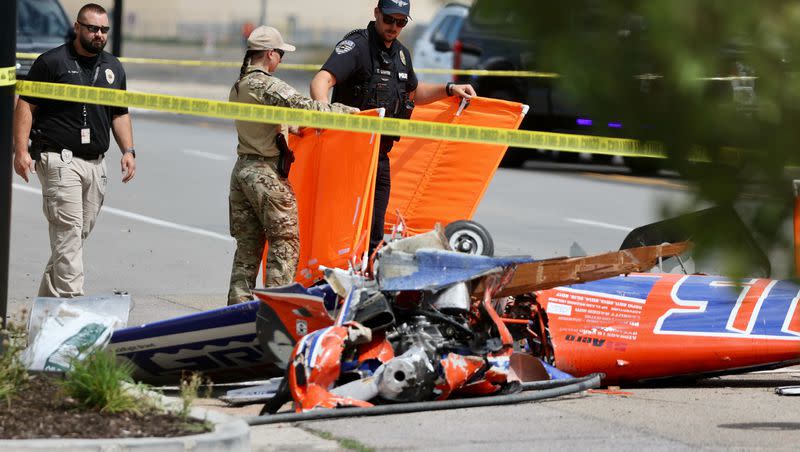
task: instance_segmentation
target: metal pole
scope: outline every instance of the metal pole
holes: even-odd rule
[[[0,322],[5,329],[6,324],[8,293],[11,213],[12,171],[12,127],[15,89],[16,39],[17,1],[0,1],[0,186],[6,188],[0,190]],[[2,346],[0,341],[0,351],[2,351]]]
[[[122,56],[122,42],[123,20],[123,0],[115,0],[113,10],[112,37],[112,52],[115,56],[120,57]]]
[[[267,11],[267,0],[261,0],[261,7],[260,20],[259,25],[266,25]]]

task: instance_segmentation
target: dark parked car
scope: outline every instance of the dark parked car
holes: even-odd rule
[[[520,37],[522,15],[513,7],[514,1],[494,0],[476,0],[470,10],[469,14],[460,29],[454,48],[454,68],[512,71],[519,70],[546,71],[537,64],[535,50],[536,44],[532,39]],[[527,104],[532,108],[522,125],[522,129],[572,133],[577,132],[576,121],[580,115],[574,106],[558,88],[557,81],[551,78],[521,78],[478,76],[459,77],[458,82],[471,82],[481,96],[517,101]],[[510,148],[503,160],[502,166],[513,167],[521,166],[526,159],[535,155],[531,150]],[[578,154],[564,153],[558,156],[561,160],[578,159]],[[439,43],[437,47],[444,47],[447,43]]]
[[[17,38],[17,53],[34,53],[38,54],[58,46],[70,39],[72,31],[70,22],[63,8],[58,0],[16,0],[18,4]],[[33,62],[31,58],[18,58],[16,66],[18,79],[24,79],[27,75]]]
[[[475,0],[452,46],[454,55],[454,68],[464,69],[549,71],[553,68],[542,67],[537,52],[547,45],[548,36],[539,36],[527,21],[531,16],[520,12],[520,8],[535,12],[536,2],[516,0]],[[560,87],[558,78],[527,78],[476,76],[462,76],[457,81],[472,83],[479,95],[521,102],[530,105],[530,112],[520,128],[550,132],[573,133],[618,137],[624,137],[634,127],[649,127],[646,119],[641,118],[641,125],[621,124],[620,118],[593,116],[573,99]],[[601,39],[622,43],[617,50],[630,55],[635,73],[631,73],[631,94],[646,98],[658,88],[658,80],[633,80],[638,75],[658,72],[649,64],[640,44],[646,43],[646,25],[641,17],[632,12],[618,17],[607,17],[609,9],[603,2],[588,0],[565,5],[569,20],[570,36],[585,43],[586,52],[592,52],[592,42]],[[737,102],[752,105],[755,99],[753,82],[710,81],[706,89],[708,98],[733,97]],[[528,149],[510,148],[501,165],[509,167],[521,166],[527,159],[538,154]],[[637,170],[652,171],[658,168],[659,159],[626,159],[626,164]],[[740,59],[741,47],[732,46],[722,50],[723,57],[732,61]],[[725,75],[752,75],[752,71],[740,64],[730,64],[737,69]],[[556,153],[556,159],[563,161],[576,161],[580,156],[575,153]],[[451,44],[444,41],[434,43],[438,49],[445,49]],[[610,157],[594,155],[594,161],[609,161]],[[602,29],[600,24],[613,26],[613,30]]]

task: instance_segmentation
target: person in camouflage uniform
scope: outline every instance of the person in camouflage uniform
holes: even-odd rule
[[[270,243],[266,261],[266,283],[268,287],[289,284],[294,280],[299,256],[299,242],[296,199],[288,179],[279,175],[277,168],[280,152],[275,139],[281,132],[285,137],[288,126],[244,121],[235,121],[238,136],[237,159],[231,175],[229,200],[230,232],[237,244],[233,261],[228,298],[229,305],[252,300],[251,289],[255,286],[265,242]],[[353,113],[359,110],[340,104],[324,104],[307,98],[283,81],[272,75],[280,63],[285,51],[294,51],[295,47],[284,42],[277,29],[261,25],[249,35],[247,49],[239,78],[230,91],[229,101],[236,102],[305,109],[328,112]]]

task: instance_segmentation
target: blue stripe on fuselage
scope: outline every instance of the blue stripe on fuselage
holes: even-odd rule
[[[594,292],[601,294],[646,300],[655,283],[660,280],[660,275],[636,275],[634,276],[620,276],[584,283],[565,286],[571,289]]]

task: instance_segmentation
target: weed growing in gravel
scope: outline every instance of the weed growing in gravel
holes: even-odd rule
[[[193,401],[198,398],[198,392],[199,388],[203,383],[203,377],[198,373],[192,373],[192,374],[181,379],[180,390],[181,408],[178,415],[184,419],[188,418]]]
[[[27,337],[26,329],[9,321],[6,329],[0,331],[0,339],[2,342],[2,350],[0,350],[0,399],[5,399],[6,403],[10,405],[12,396],[18,391],[25,387],[28,381],[29,377],[26,367],[21,358],[22,351],[24,350]]]
[[[374,449],[361,443],[356,440],[348,438],[341,438],[336,436],[329,432],[311,429],[305,429],[309,432],[321,438],[332,441],[336,441],[342,449],[360,452],[373,452]]]
[[[117,413],[122,412],[128,412],[140,414],[145,410],[142,402],[130,388],[132,371],[132,366],[128,363],[119,363],[114,354],[104,350],[97,350],[82,360],[73,359],[62,386],[66,394],[77,402],[84,409],[97,409],[103,412]]]

